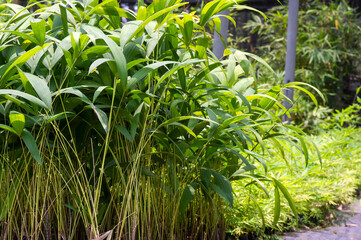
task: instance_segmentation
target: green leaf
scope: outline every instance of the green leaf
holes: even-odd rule
[[[298,86],[292,85],[288,87],[291,88],[297,89],[304,92],[305,93],[309,96],[314,103],[317,108],[318,106],[318,102],[314,95],[310,92],[304,88]],[[324,98],[323,100],[325,101]]]
[[[287,87],[291,87],[295,88],[293,87],[300,85],[306,86],[311,88],[315,91],[316,91],[319,96],[320,96],[323,101],[324,104],[326,101],[324,95],[315,87],[309,84],[302,82],[293,82],[289,83],[283,86],[287,88]],[[305,89],[303,88],[296,88],[302,91],[305,91]],[[305,92],[307,94],[310,96],[309,92],[308,94],[307,92],[309,91]]]
[[[116,64],[117,70],[118,75],[120,79],[122,89],[120,90],[125,90],[127,86],[127,81],[128,75],[127,64],[126,59],[123,53],[123,49],[116,44],[112,39],[104,35],[103,39],[111,50],[111,53]]]
[[[218,124],[218,123],[208,119],[198,117],[190,116],[179,116],[181,117],[176,117],[168,120],[159,125],[158,128],[160,128],[164,126],[168,125],[172,123],[181,121],[191,119],[196,119],[200,120],[205,121],[219,125]]]
[[[108,134],[109,129],[108,122],[108,118],[105,112],[103,111],[98,107],[92,104],[91,105],[91,106],[93,109],[104,130],[106,134],[107,132]]]
[[[61,17],[63,29],[63,36],[65,37],[69,35],[68,30],[68,23],[67,10],[66,6],[62,3],[60,3],[59,6],[61,14]]]
[[[274,216],[273,225],[275,229],[276,227],[276,226],[278,222],[280,214],[281,207],[280,202],[280,195],[279,190],[276,184],[274,190],[275,191],[274,195],[275,201]]]
[[[210,170],[214,178],[214,182],[212,183],[211,181],[210,186],[210,188],[214,190],[219,196],[232,206],[233,206],[233,195],[232,188],[231,184],[227,178],[221,174],[213,170]]]
[[[41,107],[48,109],[50,109],[44,102],[37,98],[31,95],[17,90],[7,89],[0,89],[0,95],[12,95],[21,97]]]
[[[100,58],[96,60],[90,65],[88,72],[88,75],[94,72],[97,68],[97,67],[106,62],[113,61],[114,61],[113,59],[101,58]]]
[[[168,125],[174,125],[179,126],[183,128],[185,130],[192,136],[195,138],[197,138],[196,134],[189,128],[183,124],[176,122],[172,123]]]
[[[30,21],[31,25],[34,35],[38,42],[41,47],[44,43],[45,39],[46,26],[46,22],[43,20],[38,19],[34,19]]]
[[[131,39],[144,29],[146,25],[152,21],[157,19],[159,17],[169,12],[186,4],[188,3],[180,3],[166,8],[160,11],[155,12],[152,16],[149,17],[139,25],[139,26],[129,39]]]
[[[18,135],[16,131],[11,127],[3,124],[0,124],[0,128],[15,134]]]
[[[282,193],[287,200],[290,207],[295,217],[297,226],[298,228],[298,221],[297,216],[298,218],[296,207],[294,203],[293,199],[288,191],[279,181],[274,178],[272,178],[275,185],[276,186],[280,189]]]
[[[94,103],[102,91],[108,87],[106,86],[100,86],[100,88],[99,86],[95,92],[94,91],[93,99],[93,103]]]
[[[193,17],[189,14],[185,14],[183,19],[184,25],[184,39],[186,46],[190,46],[189,45],[192,39],[193,29]]]
[[[25,129],[24,129],[21,135],[21,137],[23,141],[28,149],[33,158],[41,165],[42,165],[42,161],[40,155],[38,147],[33,136],[30,132]]]
[[[211,179],[211,173],[210,169],[208,169],[203,167],[201,168],[200,169],[200,178],[203,185],[207,188],[209,188],[209,186]]]
[[[145,66],[134,74],[128,82],[127,88],[129,89],[132,87],[144,78],[152,71],[157,69],[163,66],[169,65],[170,64],[174,64],[178,62],[170,61],[161,61],[163,62],[159,62],[151,64]]]
[[[179,208],[180,216],[183,221],[184,219],[185,212],[186,210],[188,205],[194,196],[195,192],[199,185],[195,182],[192,183],[187,185],[184,190],[180,201]]]
[[[118,125],[115,125],[115,128],[126,138],[131,142],[135,139],[130,135],[130,134],[127,129],[122,126]]]
[[[39,97],[46,105],[48,109],[51,109],[52,107],[52,99],[50,90],[45,80],[38,77],[34,75],[29,73],[23,72],[19,69],[18,70],[19,74],[22,79],[29,81],[32,86]]]
[[[10,122],[13,128],[16,132],[19,137],[22,133],[25,126],[25,118],[24,114],[19,113],[14,111],[11,111],[9,115]]]
[[[38,41],[35,37],[32,36],[21,32],[13,31],[1,30],[3,31],[0,31],[1,32],[7,33],[11,33],[11,34],[19,36],[26,40],[28,40],[39,45],[40,45]]]
[[[93,11],[94,14],[97,14],[102,16],[106,15],[108,16],[112,16],[121,17],[133,20],[135,19],[135,17],[127,11],[118,7],[112,6],[97,6]]]
[[[266,110],[266,111],[268,110],[274,105],[281,90],[279,86],[273,86],[266,94],[266,95],[272,97],[270,98],[262,98],[259,104],[260,108],[262,108]]]
[[[75,115],[73,112],[62,112],[51,116],[48,116],[46,119],[45,117],[46,121],[45,124],[49,124],[51,122],[55,120],[58,120],[66,118],[71,116],[71,117]]]
[[[249,163],[249,162],[243,155],[232,149],[227,147],[221,146],[218,147],[222,149],[223,149],[235,155],[241,159],[242,161],[246,166],[246,167],[242,169],[245,171],[249,171],[257,169],[254,165]]]
[[[39,51],[52,44],[53,43],[47,43],[42,46],[38,46],[28,51],[15,60],[12,64],[8,67],[3,76],[0,76],[1,77],[0,88],[3,88],[4,85],[9,78],[14,74],[16,70],[14,70],[15,66],[16,66],[19,68],[24,64],[33,56]]]

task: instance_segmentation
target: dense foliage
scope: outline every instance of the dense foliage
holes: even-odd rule
[[[243,189],[255,184],[268,193],[264,181],[275,194],[273,211],[269,214],[276,226],[280,216],[280,198],[285,197],[297,221],[297,211],[288,191],[267,166],[273,155],[268,147],[284,153],[284,145],[295,146],[297,151],[304,156],[304,164],[308,165],[309,157],[305,134],[298,128],[282,124],[280,116],[288,112],[281,106],[283,87],[293,87],[306,92],[314,99],[313,95],[303,88],[306,84],[296,83],[268,88],[258,87],[251,58],[256,59],[266,70],[274,73],[267,63],[257,56],[229,48],[220,62],[209,49],[212,30],[219,30],[218,12],[230,8],[245,8],[230,0],[215,0],[204,5],[199,14],[182,12],[183,3],[179,0],[158,0],[147,6],[139,3],[137,14],[121,9],[117,1],[69,1],[37,2],[25,8],[14,4],[1,4],[0,50],[0,129],[1,156],[0,167],[0,234],[5,239],[104,239],[108,237],[127,239],[184,239],[188,237],[205,239],[225,237],[224,206],[233,206],[234,196],[230,180],[240,183],[252,179]],[[120,18],[128,20],[123,24]]]
[[[360,73],[359,65],[360,61],[360,53],[361,21],[356,13],[356,9],[349,7],[345,1],[331,1],[327,4],[319,0],[301,1],[298,17],[297,57],[296,62],[296,73],[295,77],[296,81],[306,82],[315,86],[324,94],[327,101],[327,105],[331,108],[341,108],[346,106],[351,103],[355,92],[349,92],[349,80],[351,76]],[[279,84],[280,79],[283,79],[286,53],[286,40],[288,11],[287,4],[270,9],[266,14],[269,20],[265,21],[257,15],[244,26],[247,30],[257,34],[258,38],[257,43],[253,43],[256,47],[256,53],[262,56],[273,68],[281,78],[273,78],[273,84]],[[311,125],[317,123],[312,121],[313,116],[311,116],[314,105],[309,101],[304,99],[302,93],[299,99],[296,95],[296,103],[295,116],[297,124],[307,123]],[[272,77],[260,69],[260,74],[265,77],[259,81],[269,84]]]

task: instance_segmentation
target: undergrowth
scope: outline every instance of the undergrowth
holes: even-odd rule
[[[296,151],[285,153],[285,159],[282,159],[275,149],[270,150],[273,156],[269,166],[270,170],[284,185],[287,188],[294,199],[298,214],[299,225],[312,227],[329,224],[332,220],[332,214],[330,218],[330,212],[340,204],[345,204],[350,203],[355,196],[356,191],[361,184],[361,151],[360,147],[361,135],[361,130],[353,127],[339,129],[329,130],[311,138],[319,148],[322,159],[322,165],[315,159],[311,159],[309,166],[304,168],[303,161],[303,157]],[[256,239],[261,236],[265,239],[269,238],[274,239],[277,237],[265,236],[276,232],[272,230],[273,224],[273,213],[275,206],[274,192],[270,190],[268,199],[263,190],[252,187],[247,189],[247,182],[242,181],[233,181],[233,188],[236,193],[234,209],[229,209],[227,217],[232,225],[230,233],[235,238],[244,237],[242,238]],[[286,200],[281,198],[281,207],[282,209],[279,222],[276,226],[279,232],[297,230],[291,219],[295,217],[286,202]],[[262,228],[262,217],[254,204],[254,202],[249,195],[250,193],[257,201],[259,206],[264,213],[264,220],[265,228]]]

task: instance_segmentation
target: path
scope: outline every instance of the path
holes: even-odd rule
[[[302,230],[298,232],[286,233],[282,236],[285,240],[361,240],[361,200],[357,200],[345,209],[340,211],[341,219],[342,219],[337,226],[332,226],[325,228],[321,230]]]

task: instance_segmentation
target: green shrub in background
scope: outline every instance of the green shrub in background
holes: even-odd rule
[[[280,217],[279,198],[285,196],[293,211],[297,215],[291,196],[276,177],[253,173],[258,167],[268,174],[267,144],[271,144],[282,153],[282,141],[297,146],[307,165],[309,156],[304,134],[298,128],[282,125],[280,117],[285,111],[281,104],[283,87],[293,87],[305,91],[303,82],[268,88],[257,88],[255,73],[249,59],[254,58],[266,69],[273,71],[265,61],[254,55],[230,49],[222,61],[218,61],[209,49],[211,36],[207,30],[219,29],[220,21],[217,15],[220,11],[233,7],[242,9],[232,0],[216,0],[205,4],[199,14],[182,12],[183,3],[179,0],[158,0],[147,6],[139,3],[137,14],[120,8],[117,1],[71,1],[35,2],[26,8],[12,4],[0,5],[2,13],[0,35],[0,141],[1,147],[0,174],[0,231],[4,239],[87,239],[112,237],[116,239],[150,239],[225,238],[224,203],[233,206],[234,198],[230,180],[255,179],[254,184],[262,186],[262,181],[269,181],[277,193],[275,210],[270,214],[276,225]],[[128,19],[126,24],[121,24],[120,17]],[[34,5],[40,8],[34,12],[30,11]]]
[[[360,30],[361,22],[353,8],[349,7],[345,1],[332,1],[328,5],[318,0],[312,1],[301,1],[298,18],[298,38],[297,42],[296,81],[306,82],[315,86],[324,94],[327,100],[327,106],[334,108],[340,108],[345,106],[351,102],[353,96],[348,96],[344,90],[348,88],[346,79],[352,75],[361,71],[356,67],[360,60],[360,42],[361,32]],[[244,26],[246,29],[258,35],[257,47],[256,53],[265,58],[280,76],[279,78],[274,78],[261,70],[259,71],[262,77],[260,81],[267,84],[278,84],[283,81],[286,50],[287,12],[287,3],[285,5],[273,8],[266,14],[269,17],[267,21],[263,21],[260,17],[256,16]],[[297,123],[303,123],[306,119],[310,120],[315,117],[310,115],[314,107],[310,101],[304,100],[304,95],[296,96],[295,119]],[[316,122],[307,121],[311,125]]]

